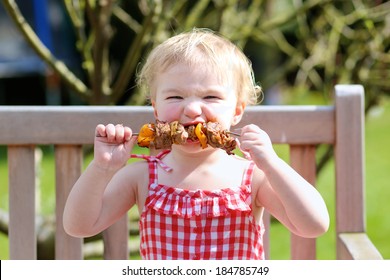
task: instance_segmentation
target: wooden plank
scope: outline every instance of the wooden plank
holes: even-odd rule
[[[374,245],[369,238],[366,233],[343,233],[338,235],[338,241],[342,249],[339,253],[339,259],[356,260],[382,260],[383,258],[380,253]]]
[[[120,123],[131,126],[134,130],[138,130],[144,123],[154,121],[152,108],[147,106],[135,106],[117,107],[109,106],[46,106],[0,106],[0,143],[5,144],[11,143],[18,144],[89,144],[93,143],[94,130],[97,124]],[[238,127],[251,123],[255,123],[268,132],[273,143],[286,143],[299,144],[334,143],[334,106],[252,106],[247,108],[244,117]],[[12,127],[9,123],[13,123]]]
[[[129,237],[128,222],[128,218],[126,214],[123,217],[110,227],[103,232],[104,250],[104,259],[113,260],[124,260],[128,259],[129,255],[128,243]]]
[[[101,123],[105,124],[110,123],[122,123],[138,129],[141,125],[154,119],[151,107],[131,106],[124,107],[116,106],[46,106],[8,106],[4,107],[0,107],[0,129],[5,129],[0,138],[0,144],[5,143],[10,143],[21,144],[25,143],[48,144],[89,144],[93,143],[94,135],[94,131],[97,124]],[[6,122],[11,121],[12,126]]]
[[[364,90],[361,86],[336,86],[336,142],[335,149],[336,171],[336,233],[365,232],[364,182],[365,178],[364,171],[364,102],[363,98]],[[337,258],[343,258],[344,245],[341,243],[339,238],[337,238]]]
[[[271,139],[274,144],[309,144],[330,143],[334,143],[334,106],[288,106],[284,105],[282,106],[253,106],[247,107],[246,111],[242,120],[238,126],[242,127],[247,124],[252,123],[256,124],[268,133]]]
[[[35,227],[35,150],[33,146],[8,146],[8,153],[9,181],[9,235],[10,259],[17,260],[33,260],[37,259],[37,243],[36,239],[37,235]]]
[[[67,198],[74,184],[80,176],[82,169],[82,150],[81,146],[68,146],[55,146],[55,160],[56,166],[55,170],[56,174],[56,226],[55,253],[56,259],[67,259],[78,260],[83,259],[83,250],[82,252],[83,239],[72,237],[65,233],[63,226],[63,212]]]
[[[315,154],[316,150],[315,146],[290,145],[290,163],[293,168],[303,177],[310,183],[314,186],[316,182],[316,169]],[[312,238],[304,238],[291,233],[291,258],[297,260],[297,259],[306,260],[311,260],[316,259],[316,239]]]
[[[365,232],[364,182],[365,180],[364,169],[364,112],[363,87],[359,86],[336,86],[336,142],[335,149],[336,171],[336,229],[337,233],[352,232]]]

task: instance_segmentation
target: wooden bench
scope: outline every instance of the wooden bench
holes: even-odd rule
[[[83,259],[83,240],[69,236],[64,231],[62,225],[62,214],[67,195],[82,171],[83,154],[82,145],[92,144],[95,126],[99,123],[123,123],[134,128],[153,120],[152,110],[148,107],[78,106],[28,106],[24,107],[4,106],[0,108],[0,145],[8,146],[9,192],[9,241],[10,259],[37,259],[37,253],[35,199],[36,193],[34,147],[38,145],[55,145],[56,209],[55,259]],[[336,85],[335,90],[335,106],[255,106],[247,108],[242,124],[255,123],[267,131],[274,143],[286,144],[290,145],[290,164],[314,185],[316,180],[315,157],[316,146],[321,143],[334,144],[335,157],[336,215],[330,219],[336,219],[337,259],[381,259],[381,256],[366,234],[364,187],[364,88],[358,85]],[[104,259],[128,259],[128,219],[124,216],[120,221],[104,232]],[[291,259],[316,259],[315,239],[307,239],[291,236]],[[266,235],[265,247],[269,249],[269,236]],[[265,219],[266,225],[270,224],[268,214]]]

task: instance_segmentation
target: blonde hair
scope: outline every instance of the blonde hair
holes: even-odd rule
[[[154,90],[151,87],[156,75],[169,67],[178,63],[185,63],[188,65],[196,67],[205,66],[218,76],[222,82],[227,82],[231,79],[235,79],[237,86],[237,99],[239,103],[246,105],[256,104],[261,93],[261,87],[256,84],[254,80],[254,75],[251,62],[239,48],[230,41],[210,30],[206,29],[193,29],[192,31],[173,36],[156,47],[150,54],[141,70],[138,74],[137,82],[140,87],[145,87],[149,92]]]

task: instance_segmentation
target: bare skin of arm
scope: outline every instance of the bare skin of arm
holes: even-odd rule
[[[309,238],[318,236],[326,232],[329,226],[329,215],[325,203],[317,190],[286,163],[276,155],[268,135],[258,127],[254,125],[250,125],[243,128],[241,133],[240,146],[244,153],[253,160],[258,168],[255,172],[254,177],[254,184],[257,190],[256,203],[257,207],[263,207],[269,211],[272,215],[280,221],[292,232],[300,236]]]
[[[131,131],[128,127],[109,125],[99,125],[96,129],[96,134],[94,146],[94,158],[75,184],[69,196],[65,207],[63,221],[65,230],[69,235],[84,237],[96,234],[114,222],[134,204],[136,200],[136,193],[137,179],[124,184],[122,177],[123,173],[119,171],[125,166],[136,140],[132,135]],[[134,175],[137,171],[135,168]]]

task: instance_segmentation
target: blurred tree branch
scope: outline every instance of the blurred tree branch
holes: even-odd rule
[[[56,59],[52,54],[41,41],[21,13],[15,1],[11,0],[3,0],[4,5],[10,15],[19,29],[26,39],[31,46],[44,61],[53,68],[53,70],[57,72],[72,89],[81,94],[87,96],[91,94],[85,84],[71,72],[65,64],[61,61]]]
[[[130,104],[143,104],[146,98],[139,90],[132,87],[140,57],[157,44],[173,34],[196,27],[206,27],[218,31],[239,45],[244,50],[251,47],[260,49],[255,55],[253,60],[264,61],[262,51],[272,52],[275,62],[270,61],[260,67],[267,69],[264,73],[256,73],[265,91],[276,84],[282,84],[286,90],[294,92],[294,88],[305,88],[310,92],[324,92],[327,99],[331,99],[332,88],[335,83],[362,83],[367,91],[367,104],[371,104],[370,98],[378,100],[371,95],[371,87],[376,91],[389,88],[389,47],[390,3],[386,1],[373,1],[355,0],[351,1],[311,0],[271,0],[237,1],[207,0],[195,1],[140,0],[134,4],[116,0],[99,1],[95,0],[64,0],[64,5],[73,27],[77,40],[76,45],[82,57],[82,67],[86,73],[87,80],[83,81],[77,77],[43,45],[19,10],[15,0],[3,0],[4,5],[16,24],[37,53],[58,73],[70,88],[74,90],[89,104],[118,104],[126,94]],[[113,23],[114,18],[121,23],[133,35],[126,51],[119,60],[120,64],[116,69],[112,64],[112,39],[122,35]]]

